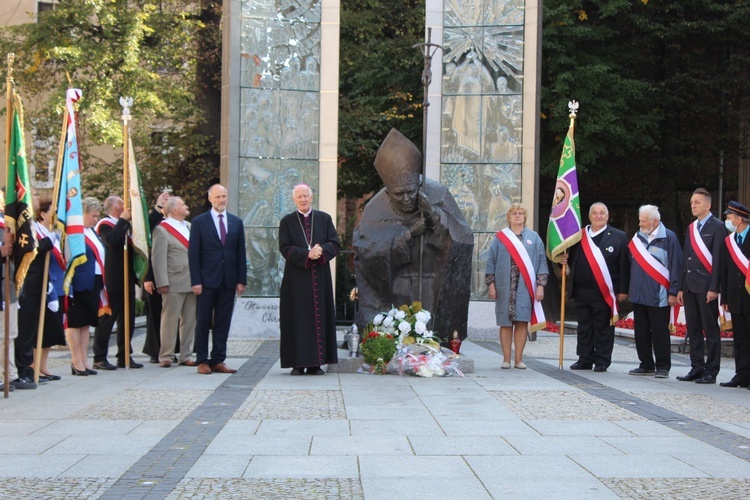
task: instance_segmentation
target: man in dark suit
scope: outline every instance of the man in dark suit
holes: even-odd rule
[[[690,199],[692,215],[697,218],[687,227],[683,252],[684,258],[677,298],[679,304],[684,306],[688,338],[690,342],[691,369],[687,375],[676,377],[680,381],[694,381],[699,384],[714,384],[720,368],[721,349],[720,330],[718,319],[718,296],[720,287],[721,251],[727,232],[722,221],[711,214],[711,194],[705,188],[697,188]]]
[[[726,213],[726,226],[732,233],[725,239],[722,250],[721,273],[721,300],[724,310],[731,313],[732,326],[734,345],[735,375],[730,381],[719,383],[723,387],[743,387],[747,388],[750,383],[750,276],[747,263],[750,256],[750,234],[748,222],[750,218],[750,209],[735,201],[730,201]]]
[[[143,349],[143,353],[149,355],[151,363],[159,363],[159,353],[161,345],[160,340],[160,328],[162,308],[162,295],[156,292],[156,288],[154,282],[154,273],[151,259],[149,259],[149,269],[144,279],[143,288],[144,310],[147,320],[147,329]],[[163,213],[164,207],[170,196],[170,192],[165,189],[158,197],[155,206],[149,214],[149,227],[153,238],[153,234],[155,227],[161,223],[165,218]]]
[[[617,315],[617,303],[626,299],[629,283],[628,239],[626,233],[608,224],[608,208],[602,203],[594,203],[589,210],[590,225],[582,229],[582,241],[571,248],[569,257],[564,257],[562,263],[571,263],[568,269],[571,276],[568,289],[575,302],[576,319],[578,323],[577,340],[577,354],[580,358],[570,366],[570,370],[589,370],[593,368],[595,372],[605,372],[610,364],[614,343],[614,329],[613,320]]]
[[[96,227],[96,231],[105,247],[105,267],[104,278],[112,314],[102,316],[95,330],[93,351],[94,355],[94,368],[102,370],[114,370],[118,368],[125,368],[125,321],[127,317],[130,332],[132,337],[135,315],[135,288],[136,278],[133,268],[134,251],[129,236],[131,212],[124,209],[124,200],[118,196],[110,196],[105,200],[104,209],[106,216],[99,221]],[[111,364],[107,359],[109,342],[115,321],[117,321],[117,366]],[[128,245],[128,276],[126,285],[124,273],[125,254],[124,247],[126,240]],[[129,368],[143,368],[142,364],[136,362],[130,357]],[[127,290],[129,301],[128,311],[125,311],[125,290]],[[132,356],[132,346],[128,349]]]
[[[226,212],[228,197],[227,188],[215,183],[208,191],[208,199],[213,209],[194,218],[190,232],[190,242],[188,255],[192,290],[197,297],[197,307],[195,337],[196,362],[199,374],[209,374],[213,372],[228,373],[237,372],[225,365],[227,341],[234,304],[234,297],[243,293],[246,287],[247,277],[246,251],[243,224],[240,218]],[[213,319],[211,356],[208,352],[209,335]]]

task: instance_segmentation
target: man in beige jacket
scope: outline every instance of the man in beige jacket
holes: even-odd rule
[[[196,366],[195,362],[190,359],[193,350],[196,315],[196,297],[192,290],[188,258],[190,227],[185,219],[190,213],[188,207],[181,198],[172,196],[164,205],[164,211],[167,217],[153,230],[152,261],[155,284],[158,293],[162,295],[163,301],[160,330],[161,345],[159,355],[160,367],[169,368],[173,360],[179,324],[180,346],[179,365]]]

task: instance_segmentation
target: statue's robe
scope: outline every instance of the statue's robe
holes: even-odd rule
[[[428,327],[440,337],[447,339],[455,329],[462,338],[466,338],[471,276],[472,252],[474,242],[472,232],[447,188],[437,182],[427,179],[423,189],[439,220],[437,224],[429,224],[423,236],[421,298],[419,291],[420,265],[420,237],[412,238],[409,230],[420,216],[419,212],[404,214],[393,209],[385,189],[377,193],[366,206],[353,237],[355,256],[355,270],[359,294],[359,308],[357,314],[357,324],[362,328],[372,321],[376,314],[421,299],[422,306],[431,313],[432,319]]]

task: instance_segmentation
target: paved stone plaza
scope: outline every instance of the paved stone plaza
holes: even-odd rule
[[[230,341],[228,365],[239,370],[235,375],[198,375],[193,367],[159,368],[140,355],[135,358],[147,366],[140,370],[104,372],[95,377],[70,377],[67,352],[53,350],[51,368],[64,379],[45,384],[35,391],[16,391],[0,403],[1,457],[0,498],[171,498],[255,498],[386,499],[403,497],[475,499],[488,498],[750,498],[750,391],[678,382],[674,377],[688,372],[687,356],[675,354],[669,380],[627,376],[637,359],[632,341],[618,340],[608,373],[576,372],[557,369],[558,335],[543,334],[527,347],[527,370],[500,370],[499,343],[490,341],[465,342],[462,351],[475,360],[475,373],[466,376],[434,379],[356,374],[290,377],[279,365],[277,341]],[[575,360],[575,336],[565,336],[565,367]],[[719,381],[731,379],[734,362],[724,359]],[[144,333],[139,329],[133,342],[136,354],[140,352]]]

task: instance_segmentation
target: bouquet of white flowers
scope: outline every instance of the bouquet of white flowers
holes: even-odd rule
[[[403,305],[398,308],[393,308],[389,311],[377,314],[373,320],[373,324],[376,329],[393,334],[398,339],[397,343],[400,347],[412,344],[427,344],[438,348],[442,340],[426,327],[431,319],[431,313],[423,308],[420,302],[416,301],[409,305]]]

